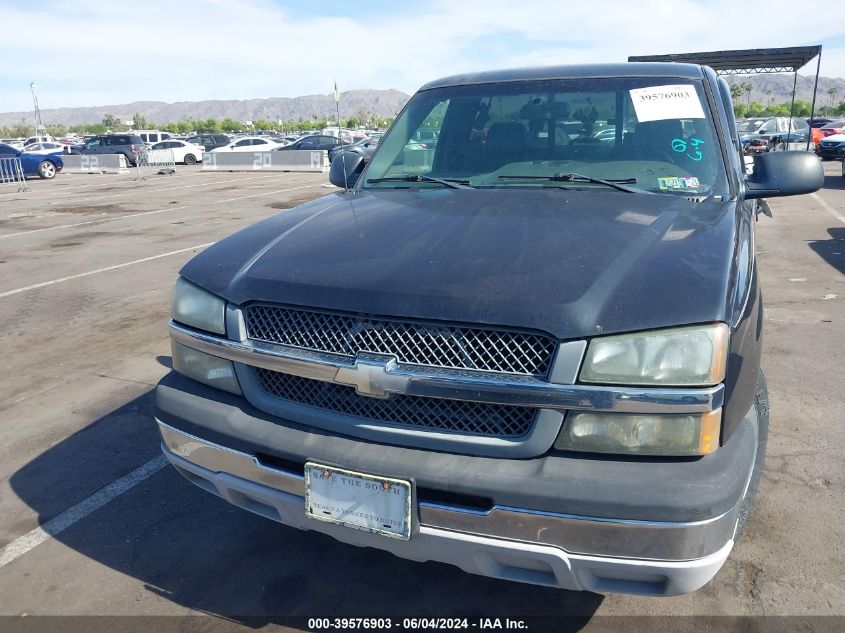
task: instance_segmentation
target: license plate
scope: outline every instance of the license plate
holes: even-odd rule
[[[309,462],[305,465],[305,495],[306,515],[314,519],[329,522],[402,540],[410,540],[411,514],[411,482],[403,480],[376,476]]]

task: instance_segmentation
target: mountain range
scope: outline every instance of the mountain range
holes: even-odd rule
[[[337,113],[333,94],[292,97],[275,97],[263,99],[231,100],[214,100],[168,103],[156,101],[140,101],[127,104],[71,108],[41,109],[42,120],[46,125],[57,124],[72,125],[101,122],[104,116],[110,114],[121,120],[130,120],[136,112],[149,121],[157,124],[172,123],[188,119],[229,118],[240,121],[264,119],[289,121],[298,119],[311,120],[316,116],[321,120],[334,119]],[[342,119],[369,113],[379,117],[394,117],[408,100],[410,95],[397,90],[353,90],[341,93],[339,105]],[[23,118],[28,125],[34,124],[32,111],[0,113],[0,127],[20,124]],[[40,99],[42,105],[49,100],[47,94]]]
[[[172,123],[188,119],[227,118],[243,121],[262,119],[271,120],[332,120],[336,115],[333,94],[292,97],[275,97],[262,99],[185,101],[172,103],[156,101],[141,101],[125,104],[85,107],[41,109],[42,119],[45,124],[63,124],[67,126],[100,122],[109,113],[122,120],[130,120],[136,112],[149,121],[157,124]],[[380,117],[394,117],[408,100],[410,95],[397,90],[365,90],[350,90],[340,95],[340,118],[370,114]],[[763,74],[754,75],[728,76],[727,81],[731,84],[746,82],[753,85],[749,100],[765,104],[789,102],[793,85],[793,74]],[[819,77],[817,106],[830,104],[829,89],[836,88],[833,104],[845,100],[845,78]],[[21,112],[0,113],[0,127],[16,125],[24,121],[28,124],[34,124],[32,111]],[[814,77],[799,75],[795,86],[796,98],[808,101],[812,100]],[[748,96],[743,94],[742,101]]]
[[[730,85],[746,82],[753,86],[750,96],[751,101],[767,105],[771,103],[779,104],[790,101],[794,78],[794,74],[762,74],[758,75],[734,75],[725,77]],[[845,99],[845,79],[841,78],[819,77],[816,106],[830,105],[830,96],[827,92],[830,88],[835,88],[834,105]],[[796,99],[811,102],[813,94],[814,76],[798,75],[795,87]],[[743,92],[742,101],[746,101],[748,95]]]

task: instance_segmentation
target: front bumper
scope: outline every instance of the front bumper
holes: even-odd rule
[[[845,147],[841,146],[827,148],[822,145],[824,144],[818,144],[816,149],[817,151],[817,155],[822,158],[841,160],[845,157]]]
[[[713,454],[695,460],[661,461],[619,460],[558,456],[518,460],[454,455],[366,442],[292,424],[253,409],[245,399],[215,390],[172,373],[157,388],[156,411],[166,456],[187,479],[239,506],[293,527],[321,531],[345,542],[388,550],[403,558],[448,562],[471,572],[499,578],[572,589],[671,596],[692,591],[709,581],[722,565],[732,547],[739,502],[747,486],[756,446],[755,419],[740,427],[728,443]],[[303,464],[308,459],[381,475],[412,479],[419,493],[412,540],[403,542],[305,518]],[[491,499],[491,507],[483,509],[425,498],[426,489]]]

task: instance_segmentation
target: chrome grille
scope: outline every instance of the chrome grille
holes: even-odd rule
[[[401,395],[395,395],[387,399],[378,399],[359,395],[353,387],[295,376],[260,368],[255,369],[262,388],[270,395],[287,401],[314,407],[340,414],[358,417],[387,423],[468,434],[511,438],[524,435],[531,429],[537,410],[533,408]]]
[[[253,305],[244,310],[248,338],[352,357],[359,352],[393,355],[403,364],[480,370],[540,376],[547,375],[556,344],[550,337],[535,334],[458,326],[449,326],[318,312],[264,305]]]

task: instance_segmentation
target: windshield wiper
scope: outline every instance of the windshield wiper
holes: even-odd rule
[[[522,176],[512,175],[503,175],[498,177],[499,180],[540,180],[558,182],[584,183],[601,184],[622,191],[633,193],[652,193],[643,189],[636,187],[628,187],[623,185],[635,184],[638,182],[636,178],[618,179],[601,179],[574,173],[557,173],[549,176],[533,175],[526,175]]]
[[[428,182],[441,184],[447,187],[455,189],[472,189],[468,180],[447,179],[443,179],[425,175],[404,175],[399,176],[367,179],[367,183],[398,182]]]

